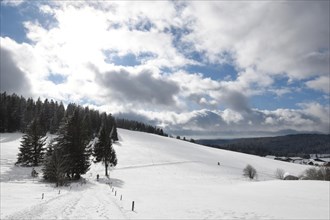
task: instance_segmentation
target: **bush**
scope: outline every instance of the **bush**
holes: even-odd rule
[[[278,180],[279,179],[283,180],[284,178],[285,171],[282,169],[277,169],[275,172],[275,176]]]
[[[322,167],[323,168],[310,168],[305,171],[305,178],[303,179],[310,180],[319,180],[330,181],[330,169]]]
[[[251,179],[253,179],[257,176],[257,172],[255,168],[248,164],[243,170],[243,176],[248,177]]]

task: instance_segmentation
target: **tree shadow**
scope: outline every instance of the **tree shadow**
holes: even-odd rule
[[[24,167],[15,165],[11,165],[9,168],[9,170],[1,174],[0,181],[3,182],[8,182],[35,181],[39,181],[42,179],[41,172],[42,167],[34,167],[35,169],[39,174],[37,177],[31,177],[32,167]]]
[[[113,178],[109,178],[103,177],[105,178],[99,178],[99,180],[97,182],[104,184],[106,184],[114,187],[121,188],[124,186],[124,181],[120,179]]]

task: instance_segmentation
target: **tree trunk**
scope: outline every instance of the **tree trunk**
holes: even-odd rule
[[[109,164],[105,163],[105,174],[108,178],[108,165]]]

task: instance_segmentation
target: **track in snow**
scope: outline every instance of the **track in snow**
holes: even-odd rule
[[[85,185],[81,186],[76,185],[72,190],[64,194],[56,196],[56,197],[49,200],[17,212],[5,217],[5,219],[129,219],[125,212],[117,202],[108,186],[108,185],[96,182],[89,182]],[[82,190],[78,188],[82,186]]]

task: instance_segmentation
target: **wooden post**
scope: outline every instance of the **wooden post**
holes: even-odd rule
[[[42,193],[42,199],[44,199],[44,193]]]
[[[60,189],[58,193],[59,195],[60,193]]]
[[[134,201],[132,201],[132,211],[134,211]]]
[[[120,200],[122,200],[122,196],[121,194]]]
[[[118,191],[115,191],[115,197],[117,192]]]

